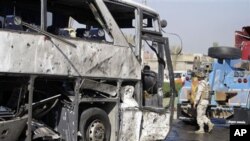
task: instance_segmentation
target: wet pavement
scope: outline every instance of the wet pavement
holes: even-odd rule
[[[165,141],[229,141],[229,126],[222,123],[218,120],[213,120],[214,125],[215,124],[214,128],[211,133],[200,134],[196,134],[193,132],[199,128],[195,125],[187,124],[182,121],[178,120],[174,120],[172,129]]]

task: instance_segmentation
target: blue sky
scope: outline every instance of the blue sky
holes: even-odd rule
[[[180,35],[183,41],[183,53],[202,53],[207,54],[207,49],[212,46],[213,42],[218,42],[220,46],[234,46],[234,34],[235,30],[241,30],[242,26],[250,26],[250,0],[147,0],[147,5],[158,11],[162,19],[167,19],[168,25],[165,29],[166,32],[171,32],[176,33]],[[180,45],[180,42],[178,38],[171,35],[167,35],[170,39],[170,45]],[[135,0],[140,2],[143,0]]]

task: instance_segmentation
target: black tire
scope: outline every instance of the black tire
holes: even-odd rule
[[[111,126],[109,118],[106,112],[103,110],[99,108],[91,108],[82,112],[80,119],[79,128],[80,131],[82,135],[81,141],[89,141],[89,129],[93,122],[98,121],[104,126],[104,141],[110,141],[111,130]]]
[[[211,58],[224,59],[237,59],[241,58],[241,50],[239,48],[233,47],[210,47],[208,50],[208,56],[213,57]]]

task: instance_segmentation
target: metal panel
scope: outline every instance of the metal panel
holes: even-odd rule
[[[118,47],[107,43],[97,42],[92,42],[84,40],[69,40],[78,47],[75,48],[66,44],[53,39],[49,39],[42,35],[35,35],[23,33],[0,31],[0,57],[1,61],[0,68],[0,72],[5,73],[29,73],[34,74],[53,75],[76,76],[80,76],[102,78],[109,78],[132,79],[141,79],[141,74],[140,65],[130,48],[126,47]]]
[[[140,135],[141,124],[142,118],[142,112],[137,108],[124,108],[126,109],[122,109],[121,116],[122,117],[121,120],[120,136],[119,141],[139,141]]]
[[[152,112],[148,112],[146,111],[144,112],[143,113],[142,129],[141,134],[140,141],[149,141],[164,140],[164,139],[167,135],[170,129],[170,113],[162,114],[162,115]]]
[[[60,133],[61,138],[66,141],[76,141],[75,136],[76,138],[77,131],[75,129],[76,124],[77,126],[77,122],[75,120],[75,116],[79,114],[77,113],[76,113],[72,110],[65,107],[64,106],[61,110],[60,114],[62,115],[59,115],[60,118],[56,131]]]
[[[101,92],[103,92],[112,96],[116,96],[117,92],[117,87],[112,85],[107,84],[95,81],[87,79],[85,79],[83,83],[83,86],[81,88],[85,89],[89,89]]]
[[[27,120],[27,116],[25,116],[23,117],[11,120],[5,121],[1,121],[0,124],[0,133],[1,131],[0,140],[3,141],[16,141],[22,132],[26,124]],[[20,130],[17,130],[18,129]]]

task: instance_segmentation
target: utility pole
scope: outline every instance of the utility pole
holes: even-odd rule
[[[145,5],[147,5],[147,0],[142,0],[142,3]]]

